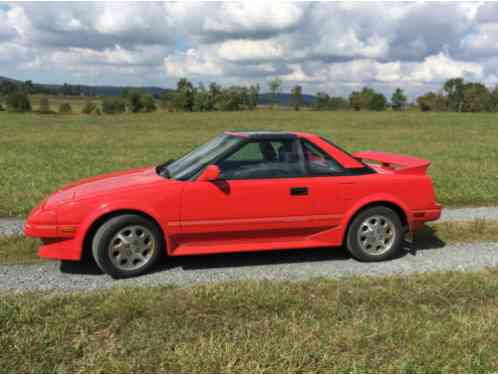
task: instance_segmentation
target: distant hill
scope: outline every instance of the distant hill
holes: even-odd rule
[[[70,86],[76,86],[80,87],[82,92],[91,93],[96,96],[119,96],[124,88],[134,88],[143,90],[151,94],[159,94],[165,91],[172,91],[174,90],[151,86],[140,87],[118,86],[100,86],[71,84]],[[34,83],[35,85],[44,87],[53,90],[57,90],[61,89],[64,85],[56,84],[52,84]],[[9,81],[15,84],[22,84],[24,81],[17,80],[2,76],[0,76],[0,83],[4,81]]]
[[[20,83],[22,82],[14,79],[13,79],[1,76],[0,77],[0,83],[4,81],[9,81],[15,83]]]
[[[129,88],[134,88],[138,89],[143,90],[151,94],[159,94],[165,91],[173,91],[169,89],[165,89],[158,87],[151,86],[141,87],[115,86],[102,86],[80,85],[72,85],[70,86],[79,86],[83,92],[90,92],[97,96],[119,96],[124,89]],[[63,85],[45,84],[41,84],[46,87],[54,90],[58,90],[63,87]]]
[[[281,93],[276,95],[275,100],[277,105],[290,105],[291,101],[292,95],[288,93]],[[273,104],[271,94],[267,93],[263,93],[259,95],[259,99],[258,104],[266,105]],[[314,103],[316,99],[316,97],[312,95],[303,94],[303,103],[306,105],[310,105]]]
[[[96,96],[119,96],[124,89],[129,88],[140,89],[154,95],[159,94],[165,91],[174,92],[174,89],[163,88],[155,86],[134,87],[124,86],[107,86],[79,85],[71,84],[71,86],[79,86],[82,92],[89,93]],[[275,100],[276,104],[281,105],[290,105],[291,101],[291,94],[287,93],[281,93],[276,95]],[[273,104],[271,94],[267,93],[263,93],[259,95],[258,104],[265,105]],[[41,84],[35,83],[35,85],[44,87],[52,90],[59,91],[64,85],[52,84]],[[316,99],[316,96],[303,94],[303,101],[305,105],[312,105]],[[15,84],[20,84],[24,82],[6,77],[0,76],[0,83],[3,81],[9,81]]]

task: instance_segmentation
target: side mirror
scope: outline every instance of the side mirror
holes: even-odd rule
[[[197,179],[197,181],[213,181],[218,180],[220,175],[220,171],[219,167],[213,164],[207,166]]]

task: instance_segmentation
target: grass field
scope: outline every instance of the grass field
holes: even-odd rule
[[[181,155],[223,130],[232,129],[269,129],[310,131],[320,133],[352,151],[372,149],[410,154],[434,161],[429,173],[434,177],[439,201],[453,206],[498,205],[498,116],[493,114],[362,112],[319,112],[263,111],[230,113],[176,113],[130,114],[114,116],[11,114],[0,111],[0,216],[24,216],[41,199],[64,184],[80,178],[110,171],[158,163]]]
[[[1,296],[0,301],[0,369],[4,372],[278,372],[384,372],[393,373],[496,372],[498,367],[497,347],[498,343],[498,270],[492,269],[477,273],[445,273],[386,278],[323,280],[295,283],[255,282],[239,282],[181,289],[169,287],[143,289],[131,288],[84,294],[58,295],[31,294]]]

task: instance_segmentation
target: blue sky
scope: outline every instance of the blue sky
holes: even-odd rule
[[[142,3],[0,3],[0,75],[46,83],[72,83],[114,85],[153,85],[172,88],[179,78],[185,76],[197,83],[215,81],[225,85],[259,83],[264,91],[269,80],[278,75],[283,81],[285,90],[299,83],[306,93],[326,92],[333,95],[347,95],[354,90],[368,85],[389,95],[400,86],[412,97],[429,90],[438,90],[446,79],[459,76],[491,86],[498,84],[498,3],[433,3],[429,2],[375,3],[318,3],[268,2],[253,1],[240,3]]]

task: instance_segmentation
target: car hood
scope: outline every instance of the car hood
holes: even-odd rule
[[[164,178],[156,174],[155,167],[140,168],[106,174],[80,180],[66,185],[60,190],[48,198],[46,205],[53,205],[66,201],[96,196],[112,192],[129,190],[141,186],[160,181],[169,181]]]

